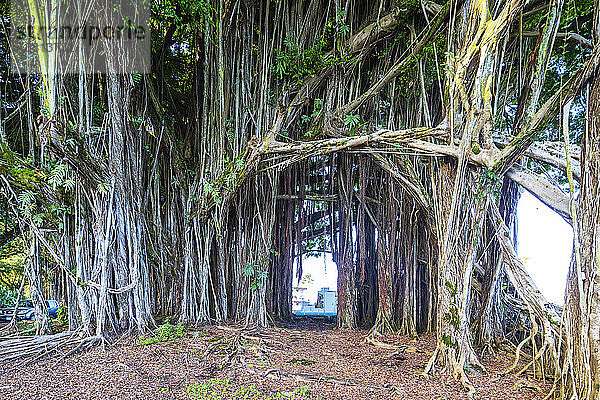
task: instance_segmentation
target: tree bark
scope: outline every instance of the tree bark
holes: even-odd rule
[[[600,79],[596,78],[589,94],[588,123],[582,141],[582,174],[577,223],[574,227],[580,243],[576,243],[567,280],[565,311],[565,328],[567,339],[563,370],[562,395],[574,398],[595,400],[600,398],[600,218],[600,145]],[[596,42],[596,47],[600,46],[600,42]]]

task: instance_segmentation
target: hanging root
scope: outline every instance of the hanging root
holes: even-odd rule
[[[510,373],[515,370],[517,366],[520,359],[521,351],[522,348],[525,343],[532,339],[531,335],[521,341],[517,347],[515,351],[515,358],[514,362],[511,367],[504,371],[499,374],[500,376],[504,376]]]
[[[482,359],[488,354],[492,357],[496,357],[496,352],[493,345],[489,343],[485,343],[482,348],[481,351],[481,359]]]

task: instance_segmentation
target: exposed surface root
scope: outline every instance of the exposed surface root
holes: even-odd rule
[[[465,366],[471,366],[483,373],[487,370],[477,358],[472,349],[463,349],[463,355],[457,358],[456,350],[447,348],[439,341],[435,350],[428,362],[423,373],[427,377],[431,377],[435,371],[435,367],[437,363],[445,366],[441,373],[448,372],[467,392],[467,397],[472,398],[475,396],[476,390],[465,371]]]
[[[373,330],[367,336],[366,334],[364,341],[376,347],[392,351],[392,352],[382,357],[389,360],[396,359],[404,359],[406,351],[408,347],[407,345],[392,345],[381,341],[373,337]]]
[[[0,342],[0,363],[6,363],[15,362],[14,369],[21,368],[57,352],[74,346],[74,349],[68,351],[61,359],[73,354],[78,351],[86,349],[100,342],[102,338],[86,336],[82,331],[67,331],[52,335],[25,337],[16,337]]]
[[[288,379],[306,383],[323,383],[347,386],[361,386],[365,388],[384,391],[392,391],[397,392],[398,388],[390,384],[380,385],[362,382],[350,379],[340,379],[326,376],[304,373],[299,373],[289,372],[277,369],[271,369],[265,372],[251,368],[247,368],[247,371],[251,373],[265,378],[274,379]]]

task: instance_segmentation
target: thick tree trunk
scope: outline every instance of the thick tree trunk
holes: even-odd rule
[[[566,351],[563,370],[562,395],[573,396],[570,398],[595,400],[600,398],[600,200],[600,80],[597,76],[590,92],[588,110],[588,125],[582,140],[582,176],[579,206],[577,212],[578,220],[574,227],[577,231],[575,235],[575,247],[567,281],[565,312],[565,330],[567,334]]]
[[[472,393],[473,389],[463,369],[470,365],[482,368],[473,348],[473,343],[470,325],[471,303],[471,282],[476,251],[481,234],[481,224],[485,217],[485,208],[487,204],[488,189],[482,186],[482,182],[475,182],[471,172],[458,169],[451,164],[445,164],[440,167],[439,182],[455,182],[454,190],[450,185],[442,185],[438,193],[438,205],[440,212],[438,223],[442,239],[439,251],[438,299],[437,306],[438,312],[436,330],[438,345],[426,368],[426,373],[432,371],[436,363],[443,366]]]

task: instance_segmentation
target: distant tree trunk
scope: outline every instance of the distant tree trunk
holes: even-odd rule
[[[340,204],[337,210],[339,223],[339,234],[335,249],[334,260],[337,264],[338,272],[337,284],[338,290],[337,324],[339,328],[356,328],[358,324],[357,291],[356,293],[353,228],[354,224],[353,218],[352,205],[354,182],[354,175],[350,156],[344,156],[339,157],[338,181]]]
[[[377,267],[378,261],[377,246],[375,236],[376,227],[372,218],[372,214],[368,209],[366,195],[378,187],[378,181],[369,179],[375,175],[370,171],[372,165],[367,157],[358,157],[358,183],[356,225],[357,267],[356,276],[360,324],[369,327],[373,326],[377,317],[378,305],[378,271]]]
[[[292,305],[292,289],[294,281],[293,270],[295,256],[294,253],[295,246],[294,235],[294,229],[300,229],[300,227],[294,225],[296,200],[277,200],[275,223],[274,232],[274,249],[272,269],[272,278],[268,290],[270,298],[269,307],[274,317],[284,321],[291,319]],[[289,170],[281,174],[281,192],[286,194],[293,193],[291,178],[293,172]]]
[[[371,330],[371,335],[377,335],[392,332],[396,330],[394,318],[394,309],[395,302],[394,291],[394,284],[395,270],[402,267],[398,264],[397,250],[398,237],[398,205],[400,201],[396,196],[402,196],[391,180],[391,177],[380,177],[381,184],[380,189],[377,241],[377,252],[378,292],[379,296],[378,308],[376,320]]]

